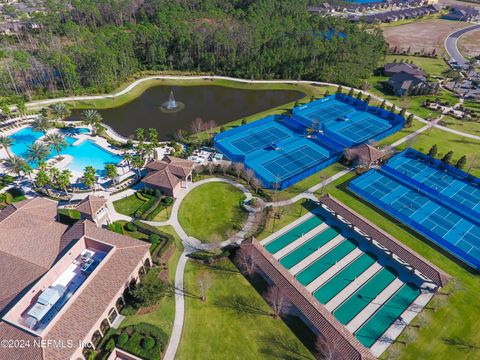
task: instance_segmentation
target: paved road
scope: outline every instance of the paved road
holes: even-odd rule
[[[457,45],[458,39],[462,36],[467,33],[475,30],[480,29],[480,23],[479,25],[475,25],[455,31],[448,36],[445,41],[445,48],[450,57],[457,62],[460,66],[464,66],[467,62],[467,61],[460,52]]]

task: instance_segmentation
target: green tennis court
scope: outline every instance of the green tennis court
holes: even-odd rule
[[[335,229],[329,227],[325,230],[294,250],[286,256],[281,259],[280,262],[285,268],[289,269],[307,257],[334,238],[339,234]]]
[[[367,253],[366,252],[341,271],[321,287],[314,293],[314,297],[322,304],[326,304],[350,284],[360,275],[372,265],[376,260],[373,256]]]
[[[302,235],[307,233],[312,230],[323,222],[323,219],[316,215],[308,219],[294,228],[279,237],[266,245],[265,248],[272,254],[277,252],[294,241],[301,237]]]
[[[387,302],[371,317],[355,335],[362,344],[367,347],[371,347],[377,340],[410,305],[421,293],[417,287],[411,284],[406,284]]]
[[[349,253],[355,249],[357,245],[354,241],[350,239],[346,239],[334,248],[321,257],[316,261],[301,272],[296,276],[297,280],[303,285],[306,286],[326,271]]]
[[[372,301],[377,296],[397,277],[390,269],[384,268],[358,290],[334,312],[334,316],[343,324],[346,325]]]

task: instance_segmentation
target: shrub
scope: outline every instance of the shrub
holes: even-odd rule
[[[106,350],[110,352],[115,348],[115,342],[113,338],[111,338],[107,343],[105,347]]]
[[[159,198],[160,196],[161,198],[161,191],[159,189],[155,189],[154,193],[155,197]]]
[[[126,229],[129,231],[134,232],[138,230],[136,226],[134,225],[136,224],[131,223],[127,223],[126,225]]]
[[[168,196],[167,196],[163,198],[163,203],[167,206],[169,206],[173,204],[174,200],[172,197]]]
[[[129,338],[128,334],[124,332],[122,333],[121,333],[119,337],[117,342],[119,346],[123,346],[128,342]]]
[[[144,350],[148,351],[152,349],[155,345],[155,339],[150,336],[147,336],[141,340],[141,345]]]
[[[153,247],[156,247],[160,241],[160,236],[156,234],[150,234],[149,239],[152,244]]]

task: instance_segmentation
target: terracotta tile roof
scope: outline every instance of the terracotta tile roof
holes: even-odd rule
[[[320,203],[325,204],[326,206],[358,228],[395,254],[403,260],[411,265],[433,281],[438,287],[443,287],[449,279],[449,275],[444,272],[417,253],[400,242],[391,235],[387,233],[335,198],[330,195],[326,195],[319,199]]]
[[[2,314],[3,310],[14,298],[47,272],[48,269],[3,252],[0,252],[0,272],[1,276],[0,283],[0,314]]]
[[[161,161],[153,160],[146,165],[146,169],[150,172],[142,179],[142,182],[150,185],[172,189],[181,181],[185,179],[192,171],[194,164],[194,162],[169,156],[165,156]]]
[[[107,202],[107,201],[104,197],[89,195],[79,203],[77,204],[75,208],[81,213],[86,214],[92,216],[96,214],[98,210],[104,206]]]
[[[33,199],[14,204],[1,211],[2,218],[0,221],[0,251],[22,259],[44,268],[49,269],[66,245],[61,239],[63,234],[69,226],[56,222],[57,210],[57,202],[38,197]]]
[[[362,163],[371,163],[376,161],[384,157],[385,153],[381,150],[377,149],[369,144],[363,144],[349,149],[350,148],[345,149],[345,154],[348,159],[352,160],[356,158]]]
[[[77,228],[82,227],[86,238],[103,241],[116,246],[111,257],[104,259],[105,262],[96,274],[62,315],[47,334],[45,339],[83,339],[95,324],[111,302],[115,300],[115,296],[119,290],[124,288],[128,284],[133,270],[142,260],[150,248],[148,244],[96,227],[90,220],[77,223]],[[75,349],[67,348],[46,348],[45,353],[45,359],[62,360],[70,358]]]
[[[252,238],[242,243],[240,247],[240,251],[244,252],[252,258],[256,266],[280,289],[282,293],[311,323],[335,348],[335,354],[334,358],[337,360],[372,360],[376,358],[340,323],[339,323],[331,313],[327,310],[297,281],[295,277],[279,264],[277,260]]]
[[[45,335],[44,340],[83,340],[112,301],[117,293],[127,285],[135,268],[149,252],[149,244],[98,227],[89,220],[79,221],[69,228],[54,221],[56,214],[56,203],[42,198],[36,198],[7,207],[0,214],[0,275],[0,310],[18,295],[22,295],[37,279],[47,272],[66,247],[82,238],[99,241],[115,246],[85,286],[72,301]],[[71,357],[75,349],[66,347],[62,348],[49,347],[44,349],[31,346],[23,349],[0,349],[0,359],[23,360],[57,359],[65,360]],[[0,321],[0,339],[34,340],[34,336],[9,324]],[[11,244],[7,242],[18,244],[21,251]],[[26,256],[22,251],[29,252]],[[12,226],[12,231],[7,229]]]
[[[13,348],[7,348],[0,346],[0,359],[11,360],[44,360],[43,351],[41,348],[34,346],[32,342],[36,339],[38,340],[40,338],[34,336],[0,320],[0,340],[6,339],[7,340],[19,340],[24,342],[24,344],[28,344],[30,341],[30,346],[21,347]]]

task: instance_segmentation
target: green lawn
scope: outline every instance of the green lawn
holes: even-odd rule
[[[145,201],[139,198],[136,193],[129,196],[119,200],[113,202],[114,207],[117,212],[124,215],[131,216],[134,214],[137,209],[145,203]]]
[[[185,287],[187,292],[185,322],[181,342],[176,356],[176,360],[191,359],[207,359],[211,360],[238,359],[260,359],[264,360],[273,359],[315,359],[312,355],[282,320],[271,317],[271,310],[269,306],[250,283],[239,273],[234,265],[227,259],[210,266],[188,261],[185,276]],[[198,275],[203,271],[207,272],[212,279],[210,288],[207,292],[206,302],[202,302],[199,298],[199,290],[197,282]],[[290,318],[288,322],[304,340],[310,338],[303,325],[295,318]]]
[[[221,239],[227,239],[227,234],[231,231],[238,231],[242,226],[246,219],[247,213],[240,206],[240,202],[244,195],[238,188],[226,183],[216,182],[204,184],[192,190],[182,202],[179,211],[179,221],[183,228],[187,234],[205,242],[209,242]]]
[[[152,312],[140,315],[132,315],[125,318],[121,325],[121,328],[140,323],[149,323],[158,327],[169,336],[171,332],[175,314],[175,301],[173,292],[169,291],[166,295],[160,299],[156,307]],[[168,268],[168,274],[169,282],[173,282],[175,278],[175,272],[178,261],[183,249],[181,241],[174,229],[170,226],[158,227],[162,232],[168,233],[174,236],[175,241],[174,243],[175,249],[167,264]]]
[[[441,130],[434,128],[429,130],[428,130],[417,136],[412,141],[403,144],[398,147],[399,150],[402,150],[408,146],[412,147],[422,152],[426,153],[429,151],[430,147],[436,144],[438,148],[438,153],[437,157],[441,158],[445,154],[450,150],[454,152],[453,162],[455,162],[463,155],[468,155],[478,154],[480,147],[480,141],[466,138]],[[473,175],[480,176],[480,170],[471,170]]]
[[[454,129],[460,131],[475,135],[480,135],[480,119],[478,120],[461,120],[454,118],[450,116],[445,116],[442,120],[445,124],[446,127]]]
[[[294,203],[286,206],[279,207],[275,210],[279,215],[278,219],[272,214],[267,220],[265,227],[262,232],[261,232],[254,237],[258,240],[262,240],[303,215],[304,215],[310,210],[316,207],[315,203],[304,199],[301,199]]]

